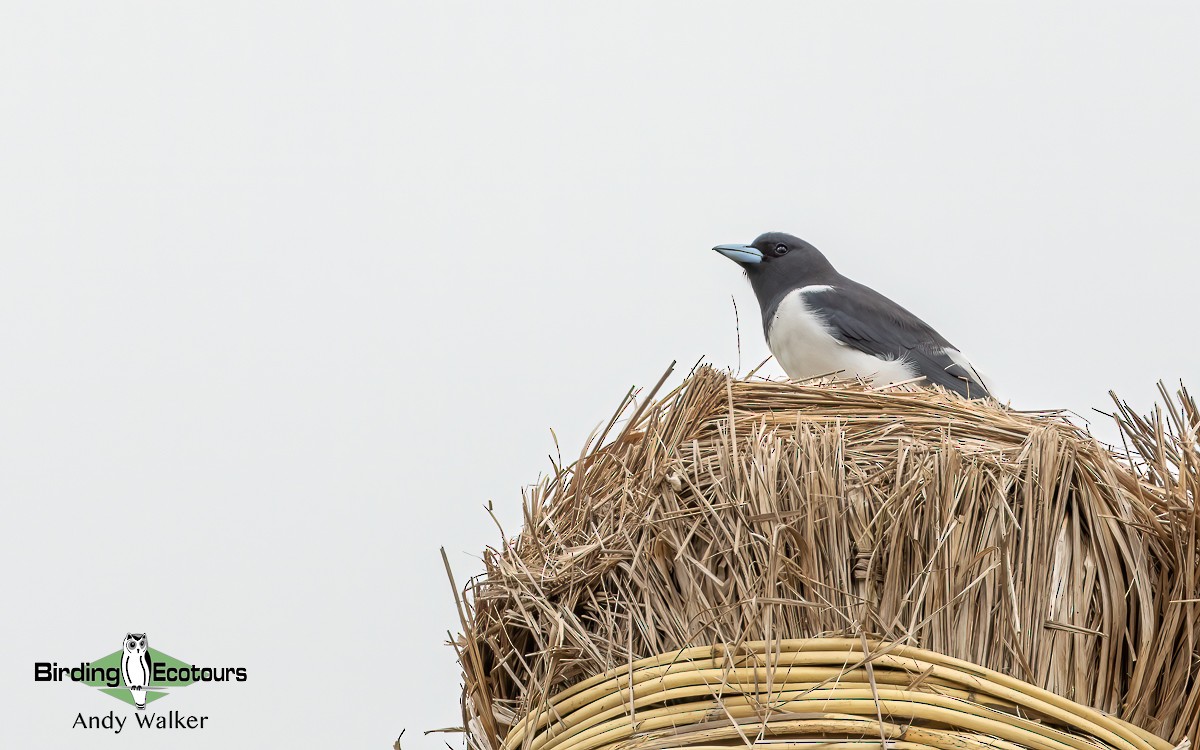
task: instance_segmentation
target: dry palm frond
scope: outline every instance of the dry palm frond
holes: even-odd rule
[[[642,406],[619,437],[535,486],[527,495],[521,536],[485,553],[485,572],[469,582],[460,601],[464,631],[456,643],[464,672],[464,717],[469,744],[481,750],[587,750],[615,744],[645,748],[755,742],[761,733],[797,749],[814,735],[842,750],[865,750],[852,744],[975,748],[967,729],[1002,738],[990,747],[1159,749],[1200,731],[1200,521],[1195,502],[1200,490],[1200,412],[1185,390],[1145,420],[1119,402],[1116,418],[1130,449],[1118,457],[1058,414],[1017,412],[913,386],[877,392],[855,383],[807,384],[736,380],[704,366],[658,403]],[[650,658],[693,653],[671,686],[629,690]],[[1022,700],[1031,690],[1092,711],[1086,727]],[[961,678],[974,666],[1027,687],[990,692]],[[849,638],[818,663],[796,655],[829,638]],[[612,689],[581,706],[567,703],[606,679]],[[946,712],[969,703],[980,711],[956,725]],[[754,653],[759,662],[738,666],[728,655]]]

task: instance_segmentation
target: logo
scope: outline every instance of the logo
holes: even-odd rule
[[[138,710],[145,710],[152,669],[146,634],[126,634],[123,644],[123,653],[121,657],[121,676],[131,695],[132,701]]]
[[[55,662],[34,662],[34,682],[77,682],[91,687],[133,707],[135,721],[131,726],[146,729],[184,728],[203,729],[209,720],[208,716],[186,715],[177,710],[162,713],[146,710],[148,705],[177,692],[182,688],[199,683],[245,682],[248,676],[245,667],[203,667],[188,663],[149,646],[148,637],[146,633],[125,633],[120,649],[97,659],[68,666]],[[79,712],[72,724],[73,728],[106,729],[120,733],[128,723],[128,717],[110,710],[106,716],[87,716]]]

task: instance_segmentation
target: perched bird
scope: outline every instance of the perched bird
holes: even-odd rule
[[[148,652],[147,634],[135,634],[127,633],[123,642],[123,651],[121,661],[121,674],[126,686],[131,692],[132,699],[137,710],[144,710],[147,702],[147,687],[151,681],[152,666]]]
[[[809,243],[791,235],[773,232],[761,235],[750,245],[727,244],[712,248],[744,268],[760,304],[768,347],[790,378],[803,379],[837,373],[844,377],[859,377],[879,385],[921,378],[973,399],[991,396],[989,386],[964,355],[929,325],[885,296],[838,273],[824,255]]]

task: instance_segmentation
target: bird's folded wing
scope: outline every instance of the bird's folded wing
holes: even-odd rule
[[[812,310],[823,318],[833,336],[843,344],[883,359],[904,359],[913,364],[927,380],[969,397],[987,396],[988,391],[979,375],[955,347],[923,321],[904,308],[866,286],[850,282],[854,288],[850,291],[843,284],[809,297],[808,302]]]

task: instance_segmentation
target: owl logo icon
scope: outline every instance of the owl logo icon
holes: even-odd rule
[[[136,709],[144,710],[146,705],[147,688],[150,682],[152,672],[146,633],[138,634],[126,633],[123,643],[123,653],[121,659],[121,675],[132,696]]]

